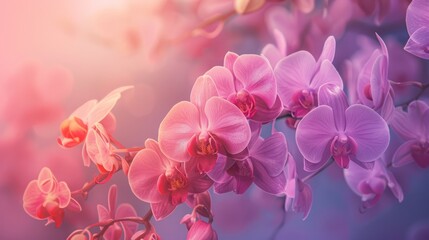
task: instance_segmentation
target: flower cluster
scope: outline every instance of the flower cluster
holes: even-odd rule
[[[360,197],[362,212],[378,204],[387,187],[399,202],[403,201],[404,193],[393,169],[414,163],[423,168],[429,167],[429,106],[424,94],[429,85],[419,81],[394,82],[390,73],[393,60],[383,34],[372,33],[369,37],[376,41],[361,51],[353,52],[347,60],[340,56],[338,40],[346,23],[339,22],[337,27],[327,28],[338,11],[339,0],[324,6],[329,15],[318,22],[321,9],[315,8],[315,1],[292,1],[294,8],[293,14],[277,6],[267,10],[269,1],[243,1],[235,0],[233,12],[242,15],[265,10],[268,14],[268,23],[277,43],[266,45],[259,54],[237,54],[230,51],[225,54],[223,65],[213,67],[197,78],[193,85],[189,98],[172,106],[159,125],[157,138],[147,138],[142,146],[127,148],[113,137],[116,127],[116,118],[111,112],[122,95],[126,95],[134,87],[128,86],[117,88],[100,100],[90,100],[75,110],[60,126],[61,132],[58,142],[63,148],[74,148],[82,144],[83,166],[95,165],[99,175],[80,189],[71,192],[66,182],[58,182],[49,168],[42,168],[37,180],[30,181],[24,193],[24,210],[35,219],[53,221],[58,228],[66,216],[66,210],[83,210],[75,197],[86,197],[91,189],[99,184],[111,181],[111,177],[122,170],[134,195],[150,208],[143,217],[127,202],[116,207],[118,186],[112,185],[109,191],[107,208],[98,204],[98,222],[70,234],[69,239],[159,239],[162,234],[157,232],[151,220],[159,221],[165,219],[181,204],[186,204],[192,209],[181,220],[188,230],[187,239],[219,239],[215,228],[216,214],[212,211],[211,195],[229,193],[244,194],[254,185],[266,193],[282,199],[285,211],[302,212],[304,220],[309,216],[314,195],[309,181],[335,162],[337,171],[343,172],[345,181],[352,191]],[[413,0],[406,10],[406,23],[410,37],[404,50],[424,59],[429,59],[429,4],[423,0]],[[374,17],[374,25],[383,22],[389,9],[388,1],[353,1],[362,19]],[[416,85],[421,92],[405,103],[398,103],[401,93],[396,86]],[[296,25],[294,34],[288,34],[292,29],[285,30],[281,21]],[[307,40],[312,37],[323,38],[323,43],[314,45]],[[302,35],[306,31],[310,32],[300,41],[293,38]],[[343,16],[342,21],[359,18],[355,16]],[[315,15],[298,21],[313,10]],[[344,61],[342,70],[335,61]],[[401,137],[394,141],[392,135]]]

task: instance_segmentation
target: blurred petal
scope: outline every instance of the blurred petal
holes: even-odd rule
[[[409,140],[401,145],[395,152],[393,156],[392,162],[392,166],[395,167],[401,167],[410,163],[414,162],[414,159],[411,154],[411,147],[418,142],[415,141],[417,140]]]
[[[157,203],[151,203],[151,210],[152,208],[153,215],[156,221],[159,221],[163,219],[173,212],[172,211],[176,208],[174,207],[168,200]]]
[[[205,74],[210,76],[215,84],[220,97],[221,96],[225,98],[226,98],[232,93],[236,92],[235,88],[234,87],[234,78],[232,74],[227,68],[219,66],[216,66],[211,69],[205,73]]]
[[[429,33],[429,27],[421,27],[412,34],[409,39],[404,49],[405,50],[412,54],[413,54],[418,57],[425,59],[429,59],[429,41],[427,37]]]
[[[205,75],[198,77],[198,78],[195,82],[191,91],[190,97],[190,101],[197,106],[198,110],[199,108],[201,112],[204,112],[204,108],[206,104],[207,100],[214,96],[218,96],[218,92],[215,83],[212,79],[210,75]]]

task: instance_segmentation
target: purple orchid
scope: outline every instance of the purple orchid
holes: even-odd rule
[[[392,94],[392,89],[387,76],[389,64],[389,57],[386,45],[379,35],[377,34],[377,38],[381,46],[381,51],[378,49],[374,50],[370,58],[366,62],[359,74],[357,81],[357,92],[360,102],[376,111],[387,121],[390,119],[394,109],[394,104]]]
[[[312,191],[310,185],[309,185],[298,178],[298,175],[296,169],[296,164],[295,160],[292,155],[289,154],[286,167],[287,183],[284,192],[286,196],[285,203],[285,210],[287,211],[291,210],[295,212],[303,212],[303,221],[307,218],[311,208],[312,204]]]
[[[275,38],[276,45],[271,44],[267,44],[261,51],[261,55],[266,57],[270,63],[273,68],[275,68],[275,67],[280,60],[287,56],[287,45],[285,37],[278,29],[274,29],[272,34],[274,35],[274,40]]]
[[[326,41],[322,53],[317,61],[314,58],[308,51],[300,51],[292,54],[284,58],[277,64],[274,72],[277,79],[278,89],[278,93],[287,110],[291,112],[292,117],[299,119],[306,115],[311,109],[318,105],[317,100],[317,94],[319,87],[326,83],[331,83],[338,86],[342,89],[343,85],[341,77],[331,62],[333,60],[335,53],[335,40],[333,37],[329,37]]]
[[[239,109],[233,104],[218,96],[218,91],[213,81],[210,76],[204,75],[196,80],[191,92],[191,102],[185,101],[180,102],[173,106],[160,125],[158,137],[160,147],[163,153],[169,158],[179,162],[186,162],[196,167],[196,170],[200,172],[209,172],[214,166],[218,157],[218,153],[224,153],[237,154],[245,149],[250,139],[250,129],[247,120]]]
[[[365,168],[372,168],[374,161],[381,156],[387,148],[390,139],[389,130],[386,122],[373,110],[363,105],[356,104],[349,106],[345,94],[338,85],[326,84],[319,89],[318,98],[319,106],[307,114],[299,123],[296,132],[296,141],[299,149],[305,159],[304,166],[305,170],[310,171],[315,171],[319,169],[332,157],[341,168],[348,168],[350,160]]]
[[[260,122],[269,122],[273,120],[279,115],[282,110],[282,104],[277,94],[277,87],[273,72],[269,62],[264,57],[257,55],[252,55],[248,54],[239,56],[234,53],[228,52],[225,57],[224,67],[218,66],[212,68],[205,74],[212,78],[220,95],[238,107],[247,118]]]
[[[429,105],[422,101],[418,100],[410,103],[408,107],[408,112],[404,112],[400,110],[396,110],[392,118],[392,127],[406,142],[399,147],[394,154],[392,164],[395,167],[400,167],[415,161],[417,165],[423,168],[429,167]]]
[[[414,55],[421,58],[425,59],[429,59],[429,5],[426,0],[413,0],[408,7],[406,14],[406,20],[407,30],[410,37],[404,49]]]
[[[120,205],[116,209],[117,193],[117,185],[112,185],[109,190],[108,197],[108,209],[102,205],[97,205],[97,209],[100,222],[107,221],[117,218],[136,217],[137,214],[133,206],[128,203],[124,203]],[[121,222],[119,223],[115,223],[104,232],[103,238],[107,240],[117,240],[121,238],[122,232],[124,233],[124,239],[130,239],[133,234],[137,231],[138,224],[134,222]]]
[[[214,188],[216,192],[221,193],[232,191],[241,194],[245,192],[253,182],[260,188],[265,191],[272,194],[277,194],[283,192],[286,182],[286,178],[283,170],[286,162],[287,152],[287,147],[286,140],[283,134],[275,132],[269,137],[264,139],[260,136],[261,124],[250,122],[252,132],[252,136],[248,145],[244,152],[230,156],[220,155],[214,170],[208,174],[215,181]]]
[[[346,181],[348,185],[355,193],[361,197],[362,201],[362,210],[372,207],[379,201],[386,187],[389,187],[394,195],[398,200],[400,202],[402,202],[404,197],[402,189],[394,176],[391,172],[387,170],[386,165],[384,158],[376,159],[373,169],[364,169],[353,163],[351,163],[348,169],[344,169],[344,176]]]

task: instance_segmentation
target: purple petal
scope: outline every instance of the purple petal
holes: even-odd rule
[[[287,146],[285,136],[281,133],[277,132],[272,134],[269,138],[265,139],[262,143],[255,147],[250,150],[250,158],[251,156],[253,164],[256,160],[261,165],[270,176],[278,176],[283,170],[286,163],[287,153]]]
[[[362,162],[370,162],[380,157],[386,150],[390,140],[389,130],[386,122],[373,110],[363,105],[351,105],[346,111],[345,115],[347,124],[345,133],[356,141],[357,147],[356,158]]]
[[[198,78],[195,82],[191,91],[190,97],[190,101],[197,106],[198,110],[199,108],[202,113],[206,104],[207,100],[214,96],[218,96],[218,92],[215,84],[211,77],[208,75],[204,75],[199,77]]]
[[[304,159],[304,165],[303,167],[305,171],[310,172],[314,172],[322,168],[327,163],[329,159],[332,155],[329,148],[326,148],[322,154],[321,161],[316,163],[313,163],[311,162],[306,159]]]
[[[235,180],[232,176],[228,182],[220,183],[215,183],[214,186],[214,190],[215,192],[220,194],[233,191],[235,188]]]
[[[201,193],[207,191],[213,184],[213,180],[209,178],[206,174],[201,175],[200,173],[199,175],[189,176],[188,177],[190,183],[188,191],[191,193]]]
[[[393,194],[398,200],[400,202],[402,202],[404,198],[403,190],[402,189],[398,182],[394,176],[390,171],[385,171],[387,172],[387,176],[386,177],[388,181],[388,185],[391,190]]]
[[[207,101],[205,111],[209,124],[207,131],[209,131],[221,140],[220,144],[224,146],[229,153],[236,154],[244,150],[250,141],[251,133],[247,120],[240,110],[236,106],[224,99],[218,97],[214,97]]]
[[[270,108],[266,105],[264,101],[263,101],[258,98],[255,99],[256,107],[256,112],[254,116],[253,115],[252,120],[257,121],[262,123],[266,123],[271,121],[275,119],[280,115],[283,110],[283,104],[279,97],[277,95],[274,105]]]
[[[329,36],[325,41],[324,46],[322,52],[317,61],[317,63],[320,67],[320,64],[325,60],[329,60],[327,61],[332,62],[334,58],[335,54],[336,46],[336,42],[334,37],[333,36]]]
[[[376,49],[372,54],[368,60],[366,62],[363,67],[360,71],[357,80],[357,91],[359,99],[362,103],[372,108],[373,107],[373,103],[371,99],[368,96],[365,91],[368,86],[370,86],[370,81],[373,71],[373,67],[375,63],[376,60],[380,57],[381,53],[379,49]]]
[[[272,107],[275,102],[277,88],[272,68],[265,58],[258,55],[252,55],[248,54],[239,56],[233,66],[234,73],[238,81],[242,83],[245,89],[253,95],[258,97],[264,100],[268,107]]]
[[[345,94],[338,85],[334,85],[329,83],[321,86],[318,92],[318,102],[319,106],[322,105],[326,105],[331,107],[333,111],[335,124],[337,129],[341,131],[345,129],[346,122],[345,121],[345,112],[348,105],[347,98]]]
[[[189,154],[187,150],[188,142],[196,133],[200,132],[200,120],[199,112],[196,106],[189,102],[183,101],[175,104],[160,124],[158,136],[160,148],[165,155],[175,160],[184,162],[189,160]]]
[[[318,163],[327,161],[326,154],[324,154],[330,146],[330,142],[337,132],[334,121],[333,111],[331,107],[323,105],[314,109],[307,114],[300,122],[297,127],[296,134],[296,142],[299,149],[305,159],[312,163]]]
[[[232,74],[227,68],[219,66],[216,66],[211,69],[205,73],[205,74],[210,76],[215,84],[219,94],[219,96],[226,98],[231,94],[236,92],[236,90],[234,86],[234,78]]]
[[[274,29],[273,32],[274,37],[276,42],[276,46],[272,45],[274,44],[269,44],[264,47],[261,53],[261,55],[265,56],[268,60],[273,68],[274,68],[279,61],[284,57],[287,55],[287,50],[286,43],[285,39],[283,35],[278,29]]]
[[[325,84],[328,83],[338,86],[341,89],[343,89],[343,80],[334,66],[329,60],[324,60],[321,64],[319,70],[313,78],[310,84],[310,88],[316,89]]]
[[[274,194],[278,194],[284,191],[284,190],[286,186],[286,177],[283,171],[282,171],[276,176],[271,176],[261,162],[257,161],[253,161],[254,173],[254,181],[257,186],[263,190],[269,193]]]
[[[231,180],[232,177],[226,172],[227,157],[221,154],[219,154],[215,166],[212,170],[207,173],[211,179],[218,183],[223,183]]]
[[[277,82],[278,88],[278,94],[282,101],[286,106],[290,104],[293,96],[297,91],[304,89],[309,89],[311,80],[316,69],[316,62],[312,55],[305,51],[299,51],[288,56],[281,60],[277,65],[274,71]]]
[[[168,199],[165,199],[167,200],[157,203],[150,203],[153,214],[154,217],[156,221],[159,221],[163,219],[173,212],[173,211],[175,208],[176,207],[172,205]]]
[[[401,145],[395,152],[393,156],[392,162],[392,166],[395,167],[401,167],[410,163],[414,162],[414,159],[411,154],[411,148],[414,144],[418,143],[414,140],[409,140]]]
[[[312,191],[311,187],[307,184],[299,180],[297,183],[298,193],[295,200],[293,205],[294,211],[301,212],[303,213],[303,221],[307,218],[311,208],[312,204]]]
[[[415,126],[419,126],[419,119],[413,119],[408,116],[410,115],[398,108],[393,112],[393,114],[391,120],[391,125],[392,127],[402,138],[407,139],[415,139],[419,137],[420,131],[416,131]],[[409,106],[409,107],[413,105],[413,101]]]
[[[413,0],[408,7],[406,15],[406,20],[407,30],[410,36],[421,27],[426,26],[428,26],[427,25],[429,21],[429,15],[427,14],[429,11],[429,5],[428,5],[426,0]]]
[[[418,57],[425,59],[429,59],[429,41],[427,36],[429,35],[429,27],[421,27],[412,34],[409,39],[404,49],[405,50],[412,54],[413,54]]]

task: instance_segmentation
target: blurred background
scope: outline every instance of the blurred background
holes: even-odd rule
[[[119,186],[118,203],[130,202],[141,216],[147,211],[149,205],[138,200],[132,193],[122,172],[117,173],[108,183],[97,186],[91,191],[87,200],[77,198],[85,211],[78,213],[67,213],[63,225],[59,228],[31,218],[22,209],[22,196],[28,182],[36,178],[42,167],[48,166],[59,181],[66,181],[73,192],[98,173],[94,167],[83,167],[80,147],[65,150],[57,144],[60,123],[75,109],[88,100],[101,98],[116,87],[134,84],[135,89],[124,94],[114,109],[118,126],[114,136],[127,147],[142,146],[147,138],[157,138],[158,127],[164,116],[175,103],[189,98],[190,90],[196,78],[215,65],[223,65],[223,56],[229,51],[259,54],[265,44],[274,42],[267,15],[282,8],[294,13],[295,1],[268,4],[255,13],[241,16],[229,13],[234,10],[232,0],[207,1],[187,0],[158,0],[154,1],[136,0],[44,0],[32,1],[20,0],[10,1],[0,0],[0,213],[0,239],[65,239],[72,231],[97,221],[96,204],[107,205],[108,188],[113,182]],[[267,195],[254,186],[241,196],[231,193],[220,195],[212,194],[215,230],[222,239],[429,239],[429,173],[412,165],[401,169],[397,176],[406,196],[401,204],[387,191],[377,205],[364,213],[359,212],[360,198],[349,189],[344,180],[343,173],[337,168],[330,168],[310,181],[313,191],[313,207],[307,220],[301,221],[302,215],[283,211],[284,198]],[[407,1],[395,0],[382,24],[375,24],[373,16],[360,9],[356,1],[318,1],[312,13],[299,13],[300,20],[289,18],[290,22],[285,22],[283,33],[304,27],[293,28],[292,24],[316,26],[317,30],[308,30],[309,34],[295,34],[301,44],[289,49],[305,49],[318,55],[327,35],[336,35],[338,43],[335,63],[338,69],[342,69],[343,60],[350,58],[359,46],[359,39],[366,35],[376,45],[374,31],[386,37],[392,58],[392,76],[403,76],[397,81],[404,81],[414,74],[417,81],[428,81],[428,64],[401,52],[395,55],[395,49],[401,49],[407,37],[404,19]],[[183,215],[191,211],[185,204],[164,220],[154,224],[162,239],[186,239],[186,227],[179,223]],[[285,133],[291,144],[295,133],[286,127],[283,121],[278,121],[275,127]],[[210,22],[219,13],[224,17],[219,21]],[[416,89],[401,89],[409,95],[415,93]],[[198,34],[195,29],[204,31]]]

